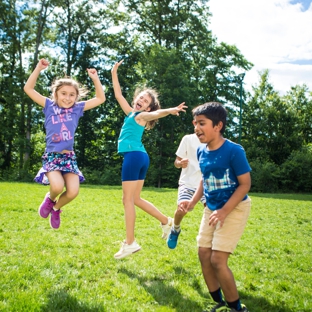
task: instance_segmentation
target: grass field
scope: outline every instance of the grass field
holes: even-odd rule
[[[61,228],[56,231],[51,229],[48,220],[39,218],[37,210],[48,188],[37,184],[1,182],[0,187],[0,311],[62,311],[85,312],[107,311],[122,312],[146,311],[169,312],[201,312],[210,298],[203,279],[197,255],[196,237],[203,209],[198,203],[195,209],[184,218],[178,247],[170,251],[161,237],[161,229],[157,220],[137,209],[136,237],[143,250],[123,260],[115,260],[113,256],[119,249],[125,234],[122,204],[121,200],[122,192],[120,187],[82,185],[79,196],[71,203],[63,208]],[[242,301],[251,312],[311,312],[312,306],[312,195],[274,194],[250,194],[252,201],[252,211],[244,234],[235,252],[230,259],[230,266],[235,276]],[[160,189],[146,188],[143,192],[143,197],[154,203],[163,212],[173,217],[177,193],[176,189]]]

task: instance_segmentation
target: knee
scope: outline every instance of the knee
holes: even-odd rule
[[[188,213],[186,211],[182,211],[178,209],[177,209],[175,213],[175,216],[183,217]]]
[[[66,193],[67,197],[71,200],[72,200],[77,197],[79,193],[79,189],[72,189],[68,190],[67,188]]]
[[[212,249],[208,248],[199,247],[198,250],[198,256],[201,263],[207,263],[209,262],[210,264],[211,251],[211,250]]]
[[[138,206],[138,207],[142,205],[140,205],[141,201],[141,198],[139,197],[135,198],[134,197],[133,203],[134,201],[134,205]]]
[[[135,203],[133,199],[134,198],[123,197],[122,200],[123,206],[125,207],[129,205],[129,204],[134,205]]]
[[[224,258],[219,256],[218,254],[212,253],[211,258],[211,264],[212,266],[216,271],[219,270],[224,267],[227,266],[227,262]]]
[[[50,193],[57,194],[61,194],[63,192],[64,188],[64,184],[60,184],[56,185],[50,185]]]

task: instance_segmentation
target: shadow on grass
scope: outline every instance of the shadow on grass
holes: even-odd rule
[[[78,301],[77,299],[67,293],[67,291],[63,289],[57,291],[49,293],[48,296],[48,300],[47,304],[42,306],[41,308],[41,312],[52,312],[56,311],[61,312],[103,312],[107,310],[102,306],[97,306],[89,307],[91,306]]]
[[[291,307],[287,307],[285,303],[278,303],[274,305],[267,300],[266,298],[253,296],[244,292],[240,292],[240,296],[243,303],[246,304],[247,308],[252,312],[263,312],[261,311],[270,312],[292,312],[296,311],[305,312],[311,312],[311,310],[305,309],[301,309],[297,310],[296,308]]]
[[[246,305],[250,312],[264,312],[262,311],[269,312],[293,312],[294,310],[285,306],[285,305],[281,304],[273,305],[265,298],[252,296],[252,295],[243,292],[239,292],[241,299],[242,303]],[[204,298],[208,298],[208,300],[204,299],[208,301],[210,300],[210,296],[207,288],[207,292],[203,291],[199,284],[193,284],[194,289],[198,292],[200,296]],[[174,270],[176,275],[183,274],[190,274],[182,267],[175,267]],[[307,310],[299,310],[302,312],[310,312]]]
[[[137,279],[142,286],[147,292],[151,294],[154,299],[159,305],[167,307],[174,307],[176,312],[195,311],[202,311],[203,307],[196,302],[188,298],[187,298],[173,287],[165,284],[164,278],[160,277],[156,277],[152,279],[143,277],[137,274],[126,269],[122,268],[119,272],[126,274],[132,279]]]
[[[191,299],[187,298],[173,287],[164,284],[164,278],[155,278],[153,279],[142,277],[137,274],[126,269],[122,268],[119,272],[126,274],[132,279],[137,279],[145,290],[152,295],[155,300],[159,305],[175,308],[175,311],[179,312],[192,311],[203,311],[204,305],[206,304],[201,305]],[[246,305],[250,312],[293,312],[294,308],[288,307],[284,303],[271,304],[266,298],[254,296],[244,292],[240,292],[241,301]],[[204,292],[197,281],[194,281],[191,287],[203,298],[203,302],[211,302],[209,292]],[[182,267],[175,267],[174,270],[176,275],[182,274],[186,274],[190,275],[190,273]],[[300,312],[311,312],[308,310],[300,310]]]

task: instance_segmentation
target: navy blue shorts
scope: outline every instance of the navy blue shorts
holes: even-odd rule
[[[146,175],[150,162],[148,154],[144,152],[136,151],[132,151],[134,152],[130,152],[124,153],[124,158],[122,166],[122,181],[128,181],[145,180]]]

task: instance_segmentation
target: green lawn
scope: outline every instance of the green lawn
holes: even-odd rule
[[[80,312],[112,311],[116,312],[155,311],[201,312],[210,298],[203,279],[197,255],[196,238],[203,208],[198,204],[195,210],[187,215],[183,221],[178,247],[170,251],[161,237],[161,229],[157,220],[137,209],[136,237],[143,250],[123,260],[115,260],[113,256],[119,249],[125,233],[120,187],[82,185],[79,196],[71,203],[63,208],[61,228],[56,231],[51,229],[48,220],[39,218],[37,210],[48,188],[37,184],[15,183],[0,183],[0,311],[67,311]],[[276,194],[250,194],[252,201],[252,211],[244,234],[234,254],[230,259],[230,266],[235,276],[242,301],[246,304],[250,312],[312,312],[312,195]],[[145,188],[143,197],[154,203],[163,213],[173,216],[177,193],[176,189],[161,189]]]

